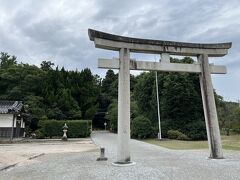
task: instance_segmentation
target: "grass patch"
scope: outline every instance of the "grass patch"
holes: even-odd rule
[[[206,141],[190,141],[172,140],[168,139],[160,141],[156,139],[147,139],[142,141],[156,145],[171,149],[180,150],[200,149],[207,149],[208,147],[208,142]],[[234,135],[230,136],[222,136],[222,140],[223,148],[229,150],[239,150],[240,152],[240,135]]]
[[[230,136],[222,136],[222,140],[223,148],[225,149],[232,150],[236,150],[240,151],[240,135],[232,135]]]
[[[169,139],[160,141],[156,139],[147,139],[143,141],[152,144],[154,144],[160,146],[171,149],[181,150],[196,149],[203,149],[208,147],[207,141],[187,141],[173,140]]]

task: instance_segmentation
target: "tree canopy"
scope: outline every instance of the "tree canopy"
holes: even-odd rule
[[[33,130],[37,128],[37,122],[41,119],[55,119],[59,120],[64,119],[83,119],[88,118],[87,112],[92,111],[92,107],[98,106],[98,99],[100,91],[99,88],[99,77],[93,75],[90,69],[84,69],[80,72],[76,71],[66,71],[63,67],[60,71],[57,66],[54,70],[53,63],[50,61],[43,61],[40,68],[36,66],[22,63],[18,64],[15,56],[11,56],[6,53],[1,53],[0,84],[0,99],[5,100],[17,100],[24,101],[24,104],[29,104],[29,110],[32,115],[32,122],[30,126]]]
[[[43,60],[39,67],[32,65],[17,62],[17,58],[6,53],[0,53],[0,100],[18,100],[22,101],[29,106],[29,111],[31,114],[31,121],[28,121],[28,127],[32,130],[38,129],[38,121],[46,119],[64,120],[81,119],[93,119],[93,126],[104,128],[104,122],[108,122],[108,128],[115,132],[117,131],[117,118],[118,78],[118,74],[112,70],[108,70],[105,77],[103,78],[93,74],[90,69],[86,68],[79,71],[69,71],[54,65],[50,60]],[[165,72],[158,72],[158,83],[160,102],[161,124],[163,136],[165,137],[172,132],[178,132],[183,136],[192,139],[206,139],[206,133],[198,74]],[[132,123],[132,126],[139,125],[139,128],[131,127],[134,132],[134,136],[138,137],[138,132],[145,128],[144,122],[148,124],[148,132],[146,138],[151,135],[156,136],[158,129],[155,72],[144,72],[136,76],[130,75],[131,107],[131,120],[135,119],[137,123]],[[225,102],[221,96],[215,93],[217,107],[220,127],[227,130],[234,129],[240,133],[240,109],[237,103],[229,102]],[[193,59],[186,57],[182,59],[172,58],[171,63],[194,63]]]

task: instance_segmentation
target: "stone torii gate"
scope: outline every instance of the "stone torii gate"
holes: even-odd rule
[[[211,74],[226,74],[226,67],[217,65],[209,64],[208,57],[221,57],[227,54],[229,48],[231,48],[232,43],[204,44],[167,41],[133,38],[115,35],[89,29],[88,32],[90,40],[94,41],[95,47],[105,49],[119,51],[119,58],[107,59],[98,59],[98,68],[119,69],[118,96],[118,137],[117,160],[115,164],[131,164],[130,152],[130,148],[129,144],[130,140],[130,70],[147,70],[156,71],[179,72],[183,72],[198,73],[200,78],[200,83],[205,120],[207,132],[208,142],[210,153],[210,158],[218,159],[223,157],[221,140],[218,121],[211,76]],[[157,54],[161,54],[161,58],[160,62],[139,61],[131,60],[130,57],[130,52]],[[189,56],[197,56],[198,62],[191,64],[170,63],[170,55]]]

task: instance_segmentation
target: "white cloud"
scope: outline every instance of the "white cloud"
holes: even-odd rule
[[[93,43],[89,41],[88,36],[87,29],[91,28],[117,34],[136,37],[168,40],[198,42],[216,42],[233,41],[233,46],[228,55],[222,58],[213,59],[214,63],[219,64],[227,65],[229,74],[220,76],[214,76],[213,79],[214,86],[218,93],[228,99],[234,100],[239,98],[240,84],[238,86],[240,61],[239,57],[240,47],[239,43],[240,39],[240,25],[239,21],[240,17],[240,2],[237,0],[231,0],[227,1],[221,0],[217,1],[213,0],[177,0],[173,1],[165,0],[150,0],[146,1],[142,0],[131,1],[127,0],[116,1],[110,0],[45,0],[38,1],[26,0],[12,0],[10,1],[0,0],[0,51],[4,51],[17,56],[19,60],[38,65],[44,60],[51,60],[56,64],[60,66],[65,66],[66,69],[81,69],[87,67],[91,68],[94,73],[98,73],[102,75],[105,71],[101,69],[97,69],[97,58],[117,56],[117,52],[112,52],[103,50],[95,49]]]

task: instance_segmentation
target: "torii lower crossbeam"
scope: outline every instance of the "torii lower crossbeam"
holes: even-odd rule
[[[156,71],[175,72],[182,72],[197,73],[201,73],[201,64],[199,63],[190,64],[174,63],[166,63],[158,62],[142,61],[130,60],[130,70],[134,70],[151,71]],[[119,69],[119,58],[107,59],[100,58],[99,60],[98,58],[98,68],[111,69]],[[210,66],[209,66],[211,74],[226,74],[227,72],[226,67],[224,66],[218,65],[214,65],[210,64]]]

